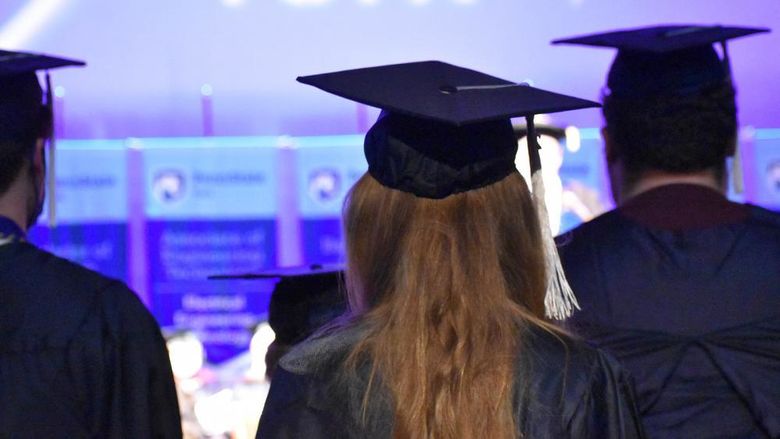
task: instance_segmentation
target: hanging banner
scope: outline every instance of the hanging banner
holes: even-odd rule
[[[343,261],[344,246],[341,225],[342,209],[345,197],[351,186],[368,170],[363,151],[363,135],[358,135],[344,136],[303,137],[295,139],[296,151],[296,174],[298,193],[298,209],[302,227],[303,257],[306,263],[334,263]]]
[[[37,224],[29,233],[30,241],[55,254],[122,281],[127,281],[127,182],[126,151],[122,140],[60,140],[57,145],[54,175],[56,179],[55,197],[56,203],[56,227],[49,228],[48,203],[44,203],[44,210]]]
[[[277,179],[276,172],[277,149],[274,138],[253,137],[249,138],[209,138],[147,139],[136,141],[132,147],[142,150],[145,186],[146,246],[148,265],[148,283],[153,303],[152,309],[162,326],[194,331],[204,344],[210,361],[217,362],[227,359],[246,348],[253,326],[265,317],[272,284],[265,282],[211,281],[206,278],[213,274],[257,271],[275,265],[276,243],[275,227]]]
[[[756,130],[753,148],[753,157],[743,158],[743,162],[752,163],[752,170],[748,167],[747,172],[752,172],[755,180],[754,198],[751,202],[771,209],[780,211],[780,129]]]

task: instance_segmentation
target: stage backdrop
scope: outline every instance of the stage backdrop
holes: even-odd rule
[[[60,135],[72,138],[112,138],[161,136],[238,135],[319,135],[363,132],[375,113],[294,81],[296,76],[366,66],[435,59],[473,68],[515,81],[530,81],[538,87],[598,100],[613,50],[549,45],[551,39],[612,29],[663,23],[726,24],[771,27],[775,33],[740,39],[729,45],[737,85],[741,124],[765,128],[780,127],[777,99],[780,94],[780,0],[232,0],[0,0],[0,48],[52,52],[87,60],[87,68],[58,70],[54,76],[63,125]],[[598,127],[601,117],[596,109],[561,114],[558,123]]]
[[[362,151],[362,136],[280,137],[138,138],[110,141],[60,141],[56,153],[56,179],[57,227],[48,228],[46,211],[29,239],[52,252],[129,283],[151,309],[163,327],[170,330],[193,330],[206,344],[209,360],[219,362],[246,348],[254,325],[265,319],[273,281],[207,281],[210,274],[251,272],[276,266],[339,262],[343,260],[343,240],[340,221],[342,203],[349,188],[367,170]],[[560,193],[556,200],[561,233],[611,207],[597,128],[580,130],[580,141],[561,144]],[[780,210],[780,130],[747,130],[742,137],[741,149],[747,178],[745,194],[734,197]]]

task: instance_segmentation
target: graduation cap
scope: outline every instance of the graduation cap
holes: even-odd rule
[[[616,31],[556,40],[552,44],[571,44],[601,47],[617,48],[618,52],[609,71],[607,82],[610,96],[619,98],[640,99],[652,96],[689,96],[722,84],[732,84],[730,61],[727,48],[727,41],[746,36],[771,31],[765,28],[737,27],[733,26],[663,25]],[[742,169],[739,152],[735,150],[731,174],[736,193],[741,193],[743,188]],[[713,46],[716,42],[722,46],[722,59]]]
[[[552,44],[570,44],[614,48],[619,50],[610,70],[607,82],[610,94],[614,96],[636,98],[661,94],[682,95],[692,94],[731,79],[730,66],[726,41],[758,33],[768,33],[770,29],[726,26],[676,25],[663,25],[608,32],[555,40]],[[722,45],[723,58],[719,57],[713,46],[716,42]]]
[[[304,339],[326,323],[346,312],[346,300],[340,289],[344,268],[343,264],[313,264],[307,266],[275,268],[254,273],[231,275],[215,275],[208,278],[216,280],[255,279],[278,279],[270,300],[268,318],[269,324],[276,334],[276,342],[285,345],[292,345]]]
[[[539,177],[533,179],[533,193],[542,226],[542,233],[550,234],[541,183],[540,163],[533,121],[535,115],[599,106],[598,103],[547,91],[438,61],[425,61],[365,68],[300,77],[298,81],[351,100],[382,109],[380,117],[367,133],[364,144],[369,174],[382,185],[426,198],[438,199],[490,185],[517,171],[514,162],[518,143],[510,120],[514,117],[525,117],[530,136],[529,151],[532,170]],[[547,312],[550,317],[565,318],[576,304],[563,274],[551,236],[545,240],[550,275]]]
[[[48,191],[50,225],[55,225],[55,156],[54,152],[55,138],[53,131],[53,89],[48,71],[46,75],[46,100],[42,100],[43,93],[36,74],[37,71],[46,70],[69,66],[85,66],[82,61],[34,53],[0,50],[0,140],[27,140],[31,137],[49,137],[49,156]]]
[[[521,116],[531,118],[535,114],[549,113],[598,106],[597,103],[539,89],[498,78],[472,70],[437,61],[426,61],[366,68],[300,77],[298,81],[351,100],[382,109],[383,113],[367,134],[364,147],[370,174],[383,185],[422,197],[439,199],[457,193],[479,188],[501,180],[514,170],[513,160],[517,147],[509,118]]]

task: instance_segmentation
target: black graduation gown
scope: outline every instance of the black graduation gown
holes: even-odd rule
[[[689,185],[671,185],[641,194],[619,209],[608,213],[559,238],[559,249],[568,278],[583,309],[572,317],[572,328],[613,353],[629,370],[636,381],[639,406],[649,438],[780,438],[780,215],[758,207],[732,203],[713,190]]]
[[[176,394],[166,347],[156,322],[133,292],[123,284],[43,251],[26,242],[0,246],[0,438],[180,438],[182,433]]]
[[[532,329],[528,335],[518,362],[515,397],[517,423],[524,438],[549,439],[579,438],[583,439],[642,438],[642,432],[633,398],[633,388],[628,378],[614,361],[600,352],[566,337],[558,338],[542,330]],[[367,367],[349,378],[343,373],[342,360],[364,332],[357,326],[323,336],[316,336],[299,345],[283,358],[273,378],[269,395],[261,418],[257,437],[262,439],[391,438],[393,418],[389,397],[381,391],[372,391],[367,423],[361,423],[361,405],[366,386]]]

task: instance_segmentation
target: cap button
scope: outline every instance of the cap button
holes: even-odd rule
[[[458,92],[458,90],[455,86],[449,85],[443,85],[439,87],[439,91],[444,94],[454,94]]]

